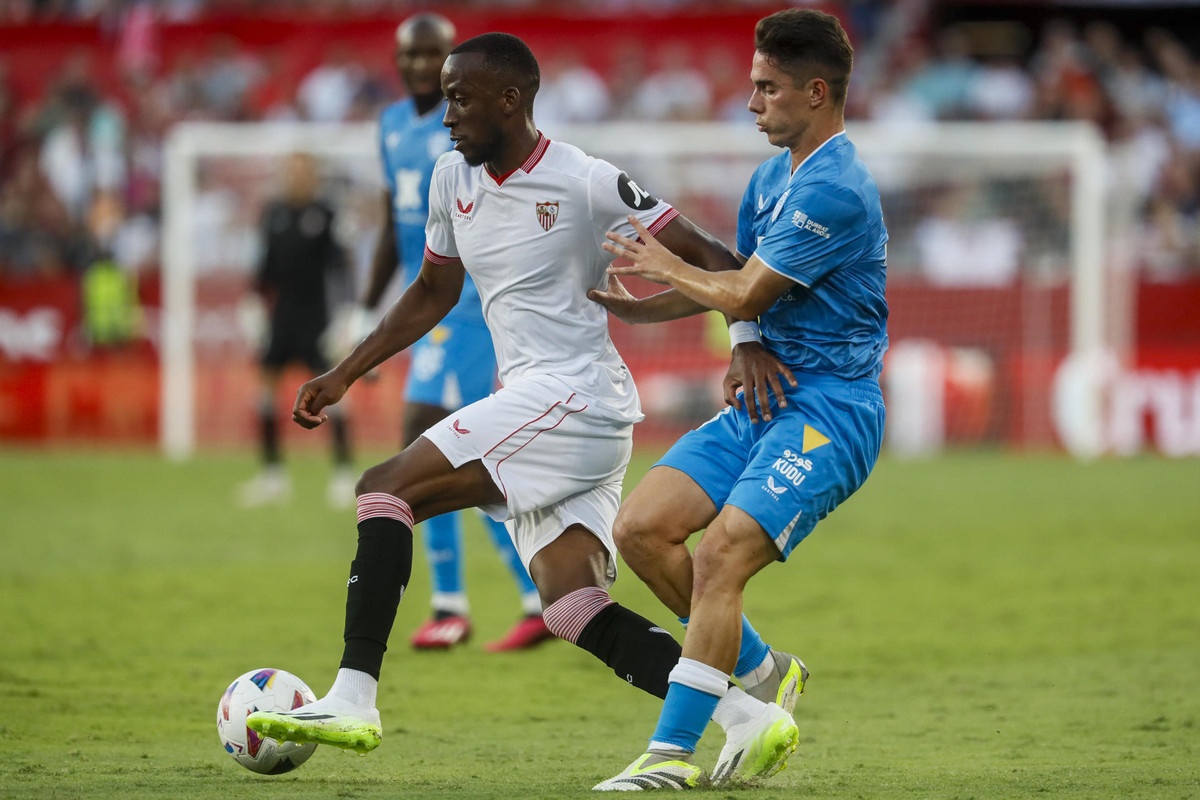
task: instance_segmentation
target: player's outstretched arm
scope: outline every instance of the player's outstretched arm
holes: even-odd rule
[[[603,305],[621,320],[633,324],[639,324],[672,320],[708,311],[708,307],[672,289],[644,298],[638,298],[631,293],[615,277],[610,276],[607,290],[590,290],[589,298]],[[680,214],[670,221],[657,235],[656,241],[672,253],[706,271],[737,270],[742,263],[722,242]]]
[[[314,428],[325,420],[322,410],[338,401],[355,381],[392,356],[410,346],[433,328],[456,304],[462,290],[465,272],[461,261],[452,260],[436,265],[425,259],[419,275],[387,312],[376,327],[341,362],[328,372],[304,384],[299,390],[293,410],[293,420],[305,428]]]
[[[615,275],[639,275],[652,281],[670,286],[703,306],[721,311],[737,319],[754,320],[793,285],[791,280],[771,270],[753,255],[740,270],[707,271],[689,263],[658,240],[633,216],[628,219],[639,237],[637,241],[610,231],[603,247],[615,256],[630,260],[630,266],[610,266],[609,273]]]
[[[672,320],[709,310],[673,289],[643,298],[639,298],[629,292],[616,276],[609,275],[606,290],[588,290],[588,297],[606,308],[619,319],[630,324],[642,324]]]

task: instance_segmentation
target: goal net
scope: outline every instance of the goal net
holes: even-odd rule
[[[1128,301],[1104,247],[1113,230],[1104,199],[1104,144],[1087,125],[1047,123],[958,123],[908,127],[851,125],[848,132],[879,183],[889,237],[890,347],[883,376],[889,411],[886,446],[899,455],[929,454],[948,446],[1095,449],[1100,410],[1079,369],[1063,378],[1063,363],[1089,363],[1128,345]],[[242,445],[253,440],[257,385],[254,343],[239,324],[239,310],[257,263],[260,209],[276,192],[285,156],[301,150],[320,162],[325,195],[337,210],[339,235],[363,277],[379,223],[381,183],[373,125],[187,123],[176,128],[168,141],[164,207],[161,445],[168,456],[185,457],[198,446]],[[749,126],[716,123],[658,124],[619,123],[547,131],[627,170],[638,183],[732,246],[741,194],[755,165],[778,151]],[[728,342],[719,316],[710,314],[659,325],[629,326],[613,320],[613,336],[639,384],[647,417],[635,434],[642,443],[663,444],[710,417],[722,404],[720,383],[728,362]],[[403,356],[379,371],[379,381],[356,386],[347,397],[356,439],[386,448],[397,445],[406,360]],[[305,375],[296,372],[279,401],[282,413]],[[635,279],[627,283],[639,295],[660,289]]]

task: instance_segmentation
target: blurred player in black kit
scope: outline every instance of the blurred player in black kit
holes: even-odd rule
[[[262,253],[253,287],[270,320],[267,341],[261,356],[261,385],[259,412],[262,472],[240,487],[239,501],[249,507],[287,502],[292,488],[282,464],[276,394],[283,369],[291,363],[303,363],[313,376],[327,371],[330,363],[322,347],[322,336],[331,320],[330,304],[337,295],[349,296],[350,272],[345,253],[334,236],[335,213],[319,196],[320,180],[316,159],[308,153],[293,153],[285,161],[283,193],[265,207],[261,225]],[[354,505],[354,477],[348,432],[344,413],[331,417],[334,465],[327,498],[333,507],[346,508]]]

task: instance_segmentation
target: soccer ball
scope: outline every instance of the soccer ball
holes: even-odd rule
[[[217,707],[217,732],[224,748],[236,762],[256,773],[276,775],[288,772],[303,764],[317,748],[315,743],[278,742],[270,738],[265,738],[246,726],[245,719],[253,711],[285,711],[316,701],[316,697],[309,687],[295,675],[282,670],[266,668],[249,671],[235,679],[224,692]]]

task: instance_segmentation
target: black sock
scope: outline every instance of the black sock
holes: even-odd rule
[[[340,666],[365,672],[378,680],[385,651],[398,606],[411,575],[413,552],[413,537],[411,527],[398,520],[388,517],[370,517],[358,523],[359,536],[356,557],[352,564],[347,587],[347,594],[343,657]]]
[[[332,426],[333,448],[334,460],[337,465],[347,467],[351,464],[350,446],[347,420],[344,415],[339,414],[331,417],[330,422]]]
[[[578,636],[576,644],[595,655],[612,669],[616,675],[633,685],[659,698],[666,698],[669,675],[681,656],[681,646],[671,635],[644,618],[616,603],[607,606],[588,622]]]
[[[278,424],[274,410],[262,409],[260,413],[260,432],[263,460],[266,465],[275,465],[279,463],[281,458],[279,445]]]

